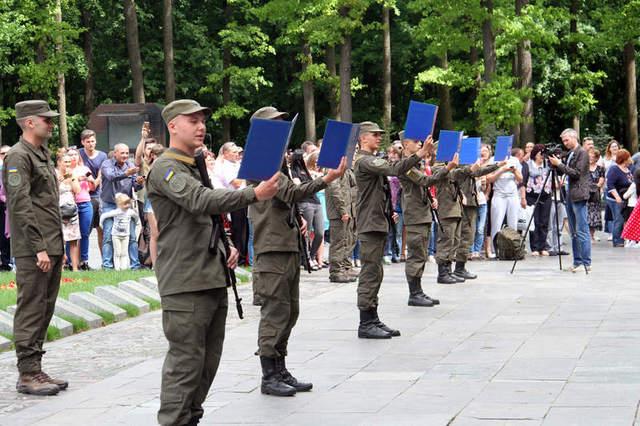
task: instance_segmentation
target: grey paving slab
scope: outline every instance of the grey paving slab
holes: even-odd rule
[[[128,317],[125,310],[89,292],[77,292],[69,295],[69,301],[92,312],[98,313],[105,312],[113,315],[116,321],[120,321]]]
[[[633,425],[636,407],[552,407],[546,417],[543,423],[544,426],[614,426]]]
[[[55,314],[62,316],[67,316],[85,321],[89,328],[93,328],[100,327],[103,323],[102,318],[94,313],[83,308],[73,303],[61,298],[56,299]]]
[[[314,382],[314,391],[287,399],[261,395],[259,362],[255,355],[259,309],[245,303],[246,318],[241,322],[231,310],[228,317],[226,339],[220,369],[206,402],[202,424],[335,425],[467,425],[632,424],[640,397],[640,310],[640,287],[628,280],[628,267],[638,261],[637,252],[614,250],[603,244],[594,246],[595,272],[589,276],[555,271],[555,259],[529,259],[519,264],[515,274],[509,275],[510,262],[469,262],[468,267],[481,275],[477,281],[451,286],[436,285],[434,267],[428,269],[422,282],[427,293],[442,300],[442,306],[426,309],[408,307],[403,264],[385,267],[385,281],[381,289],[379,313],[384,322],[401,330],[403,336],[385,341],[357,340],[356,285],[328,284],[326,271],[303,276],[301,288],[301,317],[290,339],[288,366],[297,377]],[[152,313],[46,345],[45,371],[71,380],[70,390],[54,398],[40,399],[15,394],[15,359],[13,353],[0,354],[0,373],[7,379],[0,382],[0,424],[18,424],[154,424],[159,401],[160,372],[166,345],[161,328],[161,312]],[[245,301],[251,300],[251,285],[239,286]],[[136,283],[148,292],[151,287]]]
[[[146,286],[136,281],[128,280],[118,284],[118,288],[135,296],[142,299],[147,299],[154,300],[160,302],[160,297],[157,290],[153,290]]]
[[[7,312],[2,310],[0,310],[0,332],[6,334],[13,335],[13,314]]]
[[[99,297],[109,302],[120,306],[125,305],[131,305],[136,307],[140,313],[147,313],[150,309],[149,303],[131,294],[121,290],[113,286],[99,286],[94,289],[94,293]]]

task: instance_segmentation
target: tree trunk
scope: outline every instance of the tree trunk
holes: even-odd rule
[[[305,133],[306,139],[315,143],[316,139],[316,128],[315,105],[314,88],[313,81],[305,79],[302,83],[303,87],[305,126]],[[303,72],[307,70],[308,66],[311,65],[313,60],[310,45],[306,43],[302,46],[303,56],[302,66]]]
[[[165,91],[165,101],[169,103],[175,100],[176,85],[175,81],[174,64],[173,30],[172,13],[172,0],[163,0],[163,41],[164,63]]]
[[[392,110],[391,75],[391,46],[390,23],[390,9],[386,7],[383,7],[383,124],[388,136],[390,131]]]
[[[341,119],[340,115],[339,104],[339,88],[334,86],[333,83],[337,77],[337,72],[335,50],[335,46],[329,46],[326,48],[325,59],[326,65],[328,69],[329,74],[332,80],[329,96],[330,108],[331,112],[330,113],[331,117],[333,117],[337,120]]]
[[[495,35],[492,28],[493,8],[493,0],[483,0],[482,3],[486,10],[487,16],[482,26],[484,63],[485,68],[484,73],[484,81],[487,83],[491,82],[495,76],[497,63],[495,45]]]
[[[143,73],[139,42],[137,16],[136,11],[135,0],[124,0],[125,27],[127,44],[128,55],[131,68],[132,81],[133,103],[145,103],[145,98],[143,81]]]
[[[626,130],[627,146],[632,154],[638,152],[638,112],[637,108],[636,63],[635,41],[631,40],[624,45],[624,65],[626,77],[625,82],[625,96],[627,111]]]
[[[441,129],[453,129],[453,118],[451,100],[450,91],[450,87],[445,85],[438,85],[439,105],[439,113],[441,121]],[[448,69],[448,57],[446,52],[441,59],[440,57],[441,64],[440,64],[443,69]]]
[[[570,9],[570,33],[573,37],[577,32],[577,24],[578,14],[580,10],[580,0],[571,0]],[[569,46],[569,52],[571,64],[572,67],[577,67],[578,55],[578,49],[577,42],[572,41]],[[573,118],[573,127],[580,135],[580,117],[576,114]]]
[[[519,75],[520,87],[532,91],[533,86],[532,79],[532,67],[531,44],[530,40],[524,40],[520,45],[518,49]],[[523,115],[523,121],[520,126],[521,134],[521,139],[525,144],[529,142],[535,142],[535,133],[534,116],[533,97],[531,93],[525,100]],[[516,14],[520,15],[524,7],[529,4],[529,0],[516,0]]]
[[[228,106],[231,102],[231,83],[229,75],[226,73],[231,65],[231,55],[230,50],[227,46],[223,46],[223,65],[222,94],[223,106]],[[222,133],[223,143],[231,141],[231,118],[227,116],[223,116],[222,119],[223,135]],[[232,6],[229,1],[224,1],[224,8],[225,22],[230,23],[232,19]]]
[[[83,33],[83,46],[84,58],[87,69],[87,77],[85,81],[84,94],[84,112],[87,117],[92,113],[95,107],[95,95],[94,62],[92,40],[91,13],[87,5],[83,3],[81,17],[82,26],[86,29]]]
[[[519,72],[519,54],[520,56],[519,45],[514,54],[512,62],[512,76],[516,77],[515,84],[515,89],[519,89],[521,87],[520,82],[518,78]],[[520,122],[512,127],[512,132],[514,137],[513,144],[515,146],[521,146]]]
[[[351,85],[351,35],[345,35],[341,48],[340,63],[340,112],[341,120],[347,122],[352,122],[352,108]]]
[[[68,136],[67,121],[66,104],[65,81],[64,73],[59,72],[57,76],[58,84],[58,110],[60,114],[59,119],[59,133],[61,146],[68,147]],[[55,8],[55,21],[58,23],[62,23],[61,0],[57,0]],[[62,39],[58,38],[56,41],[56,50],[58,55],[63,55],[63,50]]]
[[[474,78],[475,82],[474,86],[471,89],[471,99],[476,100],[478,95],[480,86],[482,80],[482,75],[479,71]],[[471,65],[475,67],[479,61],[479,49],[473,45],[470,50],[470,61]],[[474,127],[478,129],[480,124],[477,112],[473,107],[472,117],[473,116]]]

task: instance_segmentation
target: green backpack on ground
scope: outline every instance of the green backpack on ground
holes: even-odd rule
[[[494,246],[496,251],[496,255],[499,260],[522,260],[525,256],[525,251],[524,247],[521,247],[523,237],[515,230],[507,226],[505,226],[502,230],[497,233],[494,238]]]

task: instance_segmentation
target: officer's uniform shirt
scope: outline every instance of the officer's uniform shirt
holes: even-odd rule
[[[344,214],[349,215],[352,219],[355,218],[355,205],[357,198],[357,188],[354,175],[352,170],[347,169],[342,177],[330,183],[325,191],[327,216],[331,220],[339,220]]]
[[[277,192],[273,199],[254,203],[249,208],[249,216],[252,221],[254,229],[254,251],[255,255],[268,252],[299,252],[299,228],[297,222],[293,217],[293,224],[289,222],[292,218],[291,211],[293,204],[314,194],[327,186],[322,177],[296,186],[285,174],[280,173]],[[257,185],[254,181],[250,185]]]
[[[3,172],[11,230],[11,252],[13,256],[18,257],[35,256],[37,252],[46,251],[49,256],[60,256],[64,253],[63,245],[62,224],[59,207],[59,188],[54,166],[48,149],[44,147],[37,148],[21,138],[19,142],[11,148],[5,160]]]
[[[373,232],[388,233],[388,220],[385,212],[388,200],[384,188],[386,176],[398,176],[405,173],[420,162],[420,158],[415,155],[399,161],[393,164],[366,151],[360,150],[358,158],[355,162],[354,171],[358,189],[357,215],[358,221],[357,225],[358,233]]]
[[[158,225],[158,259],[155,266],[161,296],[225,287],[227,285],[224,264],[226,260],[222,240],[218,240],[218,252],[214,257],[208,249],[213,227],[212,215],[240,209],[246,207],[255,200],[254,188],[246,188],[242,190],[208,189],[202,183],[194,160],[191,165],[170,156],[173,154],[188,160],[193,158],[176,149],[170,147],[152,166],[147,183],[148,196],[151,202]]]
[[[439,169],[435,174],[428,176],[418,167],[413,167],[404,174],[399,176],[400,183],[402,188],[402,201],[403,220],[405,225],[413,225],[428,224],[432,223],[432,217],[429,199],[427,195],[428,188],[438,182],[446,178],[449,170],[445,167]]]

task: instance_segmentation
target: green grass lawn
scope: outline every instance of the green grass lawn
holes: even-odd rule
[[[82,271],[76,272],[64,271],[62,275],[62,279],[59,293],[59,297],[66,299],[72,292],[87,291],[92,292],[96,286],[107,285],[116,285],[122,281],[133,280],[154,275],[153,271],[147,270],[131,271],[133,270],[121,271],[109,271],[98,270],[94,271]],[[6,309],[8,306],[16,304],[15,272],[4,272],[0,274],[0,309]]]

